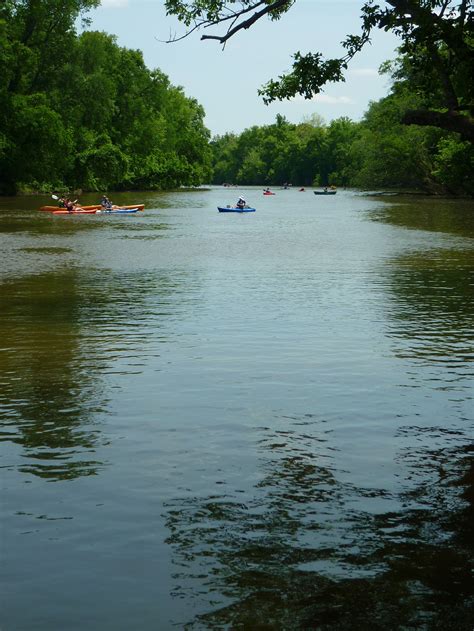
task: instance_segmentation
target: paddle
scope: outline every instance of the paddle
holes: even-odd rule
[[[51,197],[55,200],[60,200],[61,198],[54,194],[52,194]],[[75,202],[71,202],[75,204],[78,200],[77,198],[76,200],[73,201]]]
[[[69,212],[71,213],[76,211],[77,209],[76,204],[78,200],[79,199],[77,199],[70,203],[72,204],[72,210],[67,204],[66,206],[65,198],[52,194],[51,197],[55,200],[59,201],[60,202],[59,206],[61,207],[59,208],[64,208]]]

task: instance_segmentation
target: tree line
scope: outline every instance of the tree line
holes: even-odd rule
[[[370,104],[361,122],[355,122],[344,116],[327,124],[316,115],[298,124],[289,123],[284,117],[277,116],[273,125],[251,127],[240,134],[227,134],[213,139],[213,183],[281,185],[287,182],[300,186],[321,185],[351,186],[366,189],[384,188],[417,190],[432,194],[474,196],[474,150],[472,142],[462,139],[458,133],[432,126],[407,125],[402,122],[407,109],[419,107],[421,99],[408,71],[409,65],[407,58],[400,57],[396,62],[386,64],[383,71],[392,73],[393,83],[389,96]]]
[[[428,192],[473,195],[474,138],[473,105],[473,15],[466,0],[392,0],[383,7],[370,0],[362,8],[362,36],[349,36],[343,44],[347,54],[339,59],[324,61],[319,53],[307,59],[297,57],[291,73],[267,84],[260,93],[267,102],[300,94],[309,99],[320,91],[325,82],[339,79],[350,58],[365,44],[373,28],[396,31],[402,42],[397,61],[385,64],[383,70],[393,78],[389,96],[371,104],[360,123],[342,117],[326,125],[317,115],[295,125],[278,115],[274,124],[212,138],[204,123],[204,109],[158,69],[147,69],[140,51],[119,47],[113,35],[91,31],[77,32],[78,18],[87,25],[87,12],[98,5],[100,0],[4,0],[0,7],[0,194],[13,194],[19,191],[161,189],[216,183],[276,185],[288,182],[302,186],[330,184],[368,188],[415,188]],[[201,25],[226,24],[233,3],[225,0],[166,0],[165,5],[192,31]],[[223,42],[262,17],[280,19],[296,0],[241,0],[232,27],[222,36],[204,36]]]
[[[158,69],[148,70],[141,52],[119,47],[114,36],[101,32],[86,31],[78,35],[76,28],[77,19],[100,2],[96,0],[4,0],[0,9],[0,194],[13,194],[18,191],[83,188],[87,190],[158,189],[197,185],[211,178],[210,134],[204,125],[204,110],[196,100],[186,97],[181,88],[172,85],[168,77]]]
[[[247,130],[239,136],[227,135],[214,141],[215,180],[243,182],[247,179],[256,180],[255,173],[267,184],[290,180],[299,184],[328,183],[369,187],[415,187],[427,191],[472,194],[474,126],[474,16],[472,0],[361,0],[359,33],[348,34],[341,44],[341,56],[327,59],[321,52],[294,53],[291,69],[262,86],[259,92],[265,103],[291,98],[297,95],[309,100],[322,91],[328,83],[344,81],[344,74],[353,58],[370,43],[373,32],[379,30],[392,32],[400,39],[399,61],[384,68],[394,79],[391,95],[372,105],[359,125],[342,118],[326,126],[304,124],[291,126],[278,117],[275,125]],[[177,17],[187,29],[185,36],[190,36],[197,30],[204,32],[200,39],[216,41],[223,45],[261,20],[278,21],[291,11],[298,0],[179,0],[164,0],[167,11]],[[312,6],[315,21],[324,17],[320,5]]]

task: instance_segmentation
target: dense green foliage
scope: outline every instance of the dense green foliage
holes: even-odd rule
[[[334,184],[342,186],[415,188],[434,193],[474,194],[472,179],[474,153],[471,133],[473,88],[472,79],[472,13],[468,2],[449,0],[391,0],[383,10],[371,0],[363,6],[363,38],[349,38],[344,46],[354,54],[374,27],[395,31],[401,38],[400,58],[383,69],[393,76],[392,94],[371,106],[359,124],[342,117],[326,126],[318,117],[293,125],[279,115],[273,125],[249,128],[239,135],[229,134],[209,141],[202,107],[177,87],[159,70],[148,70],[140,52],[119,47],[113,35],[86,31],[78,35],[76,25],[99,0],[5,0],[0,6],[0,193],[13,193],[19,190],[84,189],[89,190],[162,189],[211,181],[261,185],[292,183],[300,186]],[[237,3],[223,0],[166,0],[168,12],[176,14],[187,26],[225,23],[221,16],[233,14],[233,25],[223,41],[244,27],[238,20],[245,17],[247,27],[264,15],[279,20],[295,1],[241,0]],[[266,86],[265,99],[287,98],[298,92],[309,97],[321,89],[323,77],[338,78],[348,59],[323,61],[319,53],[306,60],[299,58],[297,68],[287,77]],[[234,13],[224,13],[232,4]]]
[[[19,189],[80,188],[91,190],[134,188],[169,188],[181,185],[196,185],[210,179],[209,133],[203,124],[204,110],[196,101],[186,97],[181,89],[172,85],[167,76],[158,70],[150,70],[145,66],[141,52],[119,47],[113,36],[98,32],[75,33],[76,18],[99,2],[95,0],[7,0],[0,9],[0,192],[12,193]]]
[[[252,127],[238,136],[231,134],[215,138],[212,142],[214,154],[214,183],[230,182],[241,184],[283,184],[287,182],[300,185],[325,184],[330,180],[345,184],[351,183],[347,171],[349,162],[346,155],[357,132],[357,125],[346,118],[335,120],[327,128],[318,118],[295,125],[278,115],[275,124],[262,127]]]
[[[413,86],[409,73],[402,74],[399,67],[405,65],[403,56],[396,65],[387,65],[386,70],[397,68],[391,94],[382,100],[371,104],[362,121],[355,123],[346,118],[336,119],[326,126],[318,117],[294,126],[279,116],[273,125],[248,129],[238,136],[229,134],[213,140],[214,164],[214,183],[221,183],[281,185],[287,181],[299,186],[332,184],[365,188],[415,189],[436,194],[474,195],[474,183],[472,179],[474,168],[474,148],[472,143],[462,140],[458,133],[448,132],[435,127],[406,126],[401,121],[408,108],[417,107],[420,101]]]

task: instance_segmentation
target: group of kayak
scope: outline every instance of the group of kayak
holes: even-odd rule
[[[255,208],[249,206],[246,201],[243,197],[239,197],[235,205],[234,206],[228,205],[222,207],[218,206],[218,212],[255,212]],[[326,187],[321,191],[313,191],[317,195],[336,195],[336,189],[335,185],[330,187]],[[263,189],[263,195],[276,195],[268,188]],[[299,192],[305,192],[305,188],[303,187],[299,189]]]
[[[53,194],[52,198],[58,201],[58,206],[42,206],[39,210],[56,214],[97,214],[101,213],[110,214],[126,214],[139,212],[144,210],[144,204],[124,205],[120,206],[112,203],[107,196],[103,195],[100,204],[84,206],[77,203],[79,200],[72,201],[67,197],[59,197]]]

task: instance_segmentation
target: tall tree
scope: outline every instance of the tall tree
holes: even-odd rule
[[[204,111],[196,101],[187,97],[180,88],[174,87],[161,71],[147,69],[141,52],[119,47],[113,34],[85,31],[79,37],[76,32],[77,20],[87,9],[96,5],[99,0],[7,0],[0,4],[0,193],[14,193],[19,189],[82,188],[88,190],[131,188],[168,188],[183,185],[195,185],[209,180],[211,156],[209,145],[209,132],[204,125]]]

